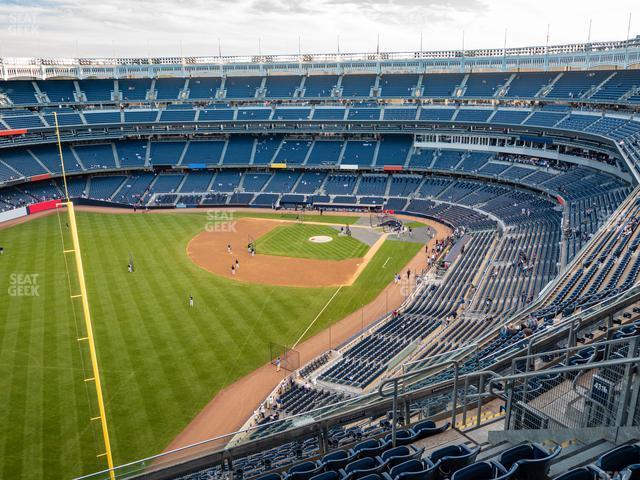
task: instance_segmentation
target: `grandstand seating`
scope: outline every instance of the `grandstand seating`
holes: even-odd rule
[[[121,142],[115,145],[120,165],[124,168],[131,167],[143,167],[146,162],[148,143],[147,141],[130,141],[126,142]]]
[[[350,141],[352,140],[346,142],[341,161],[341,164],[352,165],[372,165],[377,146],[377,142],[369,141]]]
[[[414,294],[396,313],[386,316],[345,343],[309,361],[272,399],[274,417],[310,425],[310,412],[373,393],[381,380],[395,375],[410,362],[429,362],[473,345],[474,350],[459,355],[459,373],[504,369],[504,364],[527,347],[530,336],[552,331],[567,318],[609,301],[636,285],[640,275],[637,185],[636,174],[640,166],[640,126],[635,105],[640,103],[640,76],[636,70],[561,70],[545,72],[512,71],[485,73],[357,73],[345,67],[345,73],[321,74],[267,72],[263,77],[242,69],[242,76],[0,81],[0,129],[29,128],[25,136],[0,136],[0,212],[63,196],[59,152],[53,141],[54,111],[60,126],[70,195],[76,198],[147,207],[201,206],[316,207],[365,211],[382,209],[433,219],[453,228],[428,277],[406,276],[399,282]],[[570,450],[531,443],[479,445],[467,438],[453,440],[444,419],[452,397],[444,400],[434,392],[420,405],[406,403],[392,447],[391,423],[397,416],[358,418],[321,434],[261,451],[180,477],[186,480],[227,477],[299,480],[375,480],[501,478],[540,478],[561,473],[561,478],[596,478],[603,469],[611,478],[640,461],[636,439],[614,449],[610,442],[597,443],[580,461],[571,462]],[[454,379],[453,369],[448,366],[409,385],[415,391]],[[603,350],[596,345],[555,360],[571,365],[587,364]],[[550,392],[558,377],[552,372],[528,384],[530,399]],[[279,422],[259,417],[255,427],[240,443],[279,431]],[[617,339],[640,334],[640,326],[626,324],[615,333]],[[460,395],[474,398],[478,385],[463,385]],[[507,321],[528,327],[505,331]],[[525,399],[526,390],[514,390],[514,399]],[[582,342],[598,333],[579,331]],[[419,443],[439,436],[444,440],[431,444]],[[552,348],[565,347],[553,337]]]
[[[86,101],[90,103],[107,103],[113,101],[113,93],[115,90],[114,80],[93,79],[91,80],[79,80],[78,83],[80,91],[84,94]]]
[[[223,163],[227,165],[240,164],[246,165],[250,163],[255,142],[253,138],[249,138],[242,136],[231,136],[228,141],[223,160]]]
[[[151,88],[152,81],[149,79],[118,79],[118,90],[120,97],[123,101],[144,101],[147,97],[148,92]]]
[[[304,86],[304,97],[307,98],[330,97],[334,88],[338,85],[338,76],[332,75],[310,75],[305,79]]]
[[[498,91],[499,87],[506,85],[510,78],[511,74],[507,73],[480,73],[475,75],[470,75],[465,85],[464,96],[467,97],[477,97],[475,98],[491,97],[495,96]]]
[[[176,165],[180,163],[181,156],[184,151],[186,146],[186,142],[178,142],[150,142],[149,164],[154,165]]]
[[[413,97],[417,87],[419,76],[409,74],[405,75],[401,74],[392,74],[388,75],[381,75],[379,82],[380,97]]]
[[[255,148],[255,152],[253,162],[255,164],[268,164],[272,162],[273,158],[279,147],[282,141],[282,137],[269,137],[257,140]]]
[[[555,99],[564,98],[574,99],[579,98],[589,92],[589,90],[597,86],[605,80],[613,72],[607,71],[593,71],[591,72],[564,72],[562,76],[553,84],[552,88],[545,96],[545,98]]]
[[[216,165],[220,162],[222,153],[226,142],[220,141],[192,141],[188,143],[184,156],[184,157],[188,162],[188,164],[205,165]]]
[[[224,87],[226,93],[225,98],[233,99],[238,98],[253,98],[256,96],[256,92],[262,83],[263,78],[257,77],[226,77]]]
[[[299,76],[270,76],[266,78],[265,87],[265,96],[268,98],[292,98],[300,86],[302,78]]]
[[[343,75],[341,83],[341,88],[342,96],[346,98],[359,97],[368,97],[371,95],[371,91],[376,81],[376,75],[357,75]]]
[[[33,82],[24,80],[19,80],[10,82],[4,81],[0,82],[0,94],[5,95],[9,98],[14,105],[26,105],[37,104],[38,102],[35,89],[33,85]]]
[[[58,80],[54,81],[36,82],[41,92],[47,95],[47,97],[51,103],[72,103],[76,102],[76,90],[74,81],[66,80]]]
[[[185,85],[185,80],[180,78],[160,78],[155,80],[154,88],[155,90],[155,98],[158,100],[177,100]]]
[[[312,144],[312,141],[306,141],[284,140],[281,145],[275,157],[274,162],[279,163],[283,163],[289,165],[302,164],[306,157]]]
[[[189,79],[188,87],[189,93],[189,99],[196,100],[196,99],[207,100],[211,100],[216,98],[218,90],[219,90],[222,84],[222,79],[215,77],[195,77]]]
[[[505,96],[511,98],[533,98],[546,86],[552,82],[552,80],[559,74],[552,72],[529,72],[525,73],[517,73],[509,84],[507,92]]]
[[[437,74],[424,75],[422,83],[423,87],[422,96],[429,98],[443,98],[452,97],[457,86],[460,85],[464,78],[464,74],[450,73],[444,74]]]

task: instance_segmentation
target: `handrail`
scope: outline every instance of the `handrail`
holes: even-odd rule
[[[454,402],[457,397],[458,380],[459,372],[459,362],[455,360],[443,362],[421,369],[392,378],[384,380],[381,382],[378,388],[378,392],[381,398],[386,398],[393,397],[393,405],[392,410],[393,414],[392,423],[392,447],[396,447],[397,419],[398,383],[406,379],[420,375],[443,367],[452,366],[454,367]],[[392,396],[384,392],[384,387],[389,384],[393,384],[393,391]],[[452,425],[455,425],[456,409],[454,408],[452,412]]]
[[[586,369],[602,368],[607,367],[621,365],[636,363],[640,363],[640,357],[631,357],[622,359],[608,360],[580,365],[553,368],[553,373],[566,373],[578,371]],[[540,371],[526,372],[522,372],[518,374],[513,374],[502,376],[492,379],[489,385],[490,391],[492,394],[497,395],[494,389],[494,383],[501,382],[506,382],[531,378],[548,374],[550,370],[538,370]],[[485,371],[483,372],[476,372],[479,373],[496,373],[489,371]]]
[[[474,343],[468,344],[450,351],[442,352],[426,357],[427,358],[418,359],[402,364],[403,369],[403,373],[408,373],[407,369],[421,362],[426,362],[427,360],[434,359],[442,357],[446,355],[452,355],[458,353],[465,353],[470,350],[477,349],[478,345],[475,341]]]

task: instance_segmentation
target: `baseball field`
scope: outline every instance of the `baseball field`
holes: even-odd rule
[[[285,258],[288,252],[299,261],[354,262],[355,280],[342,286],[336,295],[336,287],[288,287],[242,277],[251,269],[250,258],[244,256],[236,278],[211,272],[188,254],[190,242],[205,230],[214,236],[221,220],[200,213],[114,214],[78,212],[78,223],[115,463],[120,464],[162,451],[220,390],[269,361],[269,342],[292,344],[302,335],[308,338],[372,301],[422,248],[421,244],[384,239],[374,248],[356,239],[335,237],[328,243],[308,244],[307,236],[334,236],[330,226],[282,222],[294,220],[294,216],[256,215],[246,221],[275,223],[263,239],[257,238],[258,257]],[[0,305],[0,478],[71,478],[105,468],[104,460],[95,457],[103,448],[89,421],[93,414],[85,384],[76,324],[71,307],[58,220],[55,214],[0,230],[2,295]],[[326,216],[313,219],[323,223],[352,224],[358,219]],[[246,256],[246,236],[233,245]],[[135,273],[127,273],[128,259],[134,259]],[[236,256],[230,253],[225,268],[232,264]],[[212,255],[228,255],[220,252],[209,246]],[[193,295],[194,307],[189,307],[188,296]],[[315,323],[311,321],[326,307]]]

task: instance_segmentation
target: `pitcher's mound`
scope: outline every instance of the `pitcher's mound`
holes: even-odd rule
[[[313,236],[309,238],[309,242],[310,241],[314,243],[327,243],[333,241],[332,237],[324,235],[321,235],[317,236]]]

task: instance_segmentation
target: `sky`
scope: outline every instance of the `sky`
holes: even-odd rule
[[[640,34],[640,1],[631,0],[305,0],[0,0],[0,56],[58,58],[119,56],[124,57],[218,55],[219,48],[223,55],[284,54],[332,52],[364,52],[376,51],[379,37],[379,51],[413,51],[422,50],[460,49],[464,43],[465,48],[503,48],[506,30],[507,47],[545,45],[548,27],[550,44],[587,42],[591,22],[591,41],[618,40],[627,38],[628,17],[631,13],[631,38]]]

